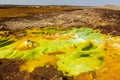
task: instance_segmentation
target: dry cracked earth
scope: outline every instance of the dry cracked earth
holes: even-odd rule
[[[19,17],[7,18],[3,20],[0,21],[0,30],[7,30],[11,33],[9,34],[13,34],[17,37],[20,37],[25,35],[24,32],[25,29],[34,28],[42,28],[47,26],[47,27],[51,26],[58,27],[65,29],[72,28],[70,27],[75,27],[88,26],[94,29],[100,29],[102,33],[108,33],[114,36],[119,36],[120,34],[120,10],[106,9],[102,8],[86,7],[74,7],[74,9],[70,11],[56,12],[43,13],[35,14],[30,14],[29,16],[25,17]],[[59,71],[52,67],[52,66],[48,68],[43,67],[39,67],[35,69],[32,73],[28,73],[27,71],[20,72],[19,70],[19,66],[23,63],[24,63],[24,60],[18,60],[0,59],[0,80],[73,80],[73,78],[64,76],[61,71]],[[82,80],[84,79],[79,79]],[[43,74],[40,74],[41,73]]]

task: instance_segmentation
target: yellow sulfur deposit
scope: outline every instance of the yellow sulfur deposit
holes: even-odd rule
[[[91,28],[81,27],[83,28],[74,28],[67,30],[63,30],[52,28],[48,28],[36,29],[26,30],[26,36],[25,37],[20,39],[10,38],[0,39],[0,58],[15,59],[23,59],[27,60],[25,63],[20,66],[20,71],[28,70],[26,71],[31,72],[37,67],[44,66],[48,67],[51,65],[52,65],[59,70],[60,70],[65,74],[63,75],[72,76],[76,76],[80,74],[80,73],[97,70],[101,69],[101,67],[106,66],[104,65],[109,64],[120,57],[120,37],[112,37],[109,35],[101,34],[100,31],[96,30],[92,30]]]

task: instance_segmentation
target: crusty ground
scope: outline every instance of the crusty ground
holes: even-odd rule
[[[24,60],[10,59],[0,59],[0,80],[72,80],[72,78],[64,76],[61,71],[56,70],[53,66],[47,67],[40,67],[36,68],[33,72],[30,73],[26,71],[21,71],[20,73],[19,68],[19,66],[25,62]]]
[[[90,27],[94,29],[100,29],[101,31],[102,32],[108,34],[108,33],[112,35],[116,35],[119,36],[120,34],[120,11],[118,10],[105,9],[97,8],[86,8],[82,7],[81,9],[81,6],[78,10],[78,7],[76,10],[60,12],[53,12],[41,14],[32,14],[26,17],[19,17],[7,19],[3,21],[0,22],[1,26],[2,26],[7,30],[8,30],[12,33],[17,35],[18,36],[22,36],[24,35],[22,31],[26,29],[33,28],[50,27],[48,26],[59,27],[65,29],[67,29],[73,27],[78,27],[85,26]]]

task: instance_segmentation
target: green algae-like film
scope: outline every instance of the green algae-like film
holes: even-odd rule
[[[101,34],[99,30],[94,30],[90,28],[84,27],[80,27],[82,28],[73,28],[66,30],[59,29],[55,28],[50,28],[32,29],[26,30],[26,36],[22,37],[19,39],[11,37],[7,38],[9,37],[0,38],[0,58],[11,59],[23,59],[27,60],[24,64],[20,66],[20,71],[27,70],[28,72],[32,72],[34,69],[35,68],[40,66],[51,65],[55,66],[58,70],[60,70],[65,74],[63,75],[74,76],[79,75],[80,73],[89,71],[96,70],[100,68],[106,64],[106,58],[105,54],[109,52],[108,51],[110,48],[106,45],[110,45],[112,46],[110,47],[115,47],[110,44],[112,44],[115,42],[115,43],[119,41],[119,37],[115,38],[104,34]],[[118,46],[117,49],[119,49]]]

